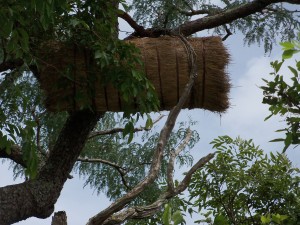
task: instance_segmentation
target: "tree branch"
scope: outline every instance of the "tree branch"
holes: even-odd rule
[[[143,26],[137,24],[137,22],[127,13],[121,10],[119,10],[118,17],[119,17],[126,21],[137,33],[141,33],[141,34],[145,32],[145,30]]]
[[[173,129],[178,115],[189,96],[195,79],[197,76],[197,68],[195,63],[196,57],[194,52],[192,48],[188,42],[184,37],[180,36],[179,37],[186,46],[188,55],[190,59],[190,77],[189,81],[184,90],[177,104],[170,112],[164,126],[161,131],[150,168],[147,176],[138,184],[130,191],[125,195],[116,201],[107,208],[99,213],[93,217],[88,221],[87,225],[103,224],[106,219],[107,219],[116,212],[118,212],[134,198],[142,192],[150,183],[154,182],[158,175],[161,165],[163,155],[163,151],[171,133]]]
[[[11,151],[10,154],[7,153],[5,149],[0,149],[0,158],[6,158],[11,160],[18,164],[19,164],[25,168],[26,168],[26,164],[23,158],[21,147],[17,145],[13,145],[10,150]]]
[[[174,35],[181,34],[185,36],[188,36],[200,31],[217,27],[231,22],[238,19],[246,17],[257,12],[261,12],[265,8],[272,4],[278,3],[280,2],[284,2],[292,4],[299,4],[299,0],[283,0],[285,1],[277,0],[256,0],[240,5],[234,8],[219,12],[216,14],[209,15],[205,17],[194,20],[187,22],[172,30],[168,29],[152,29],[154,28],[146,29],[142,33],[135,32],[125,39],[129,39],[135,37],[158,37],[162,35]]]
[[[226,33],[226,34],[222,39],[222,41],[225,41],[231,34],[232,36],[232,33],[229,29],[226,24],[224,25],[223,25],[225,29]]]
[[[209,29],[223,25],[224,25],[240,18],[243,18],[260,11],[266,7],[272,4],[280,2],[288,2],[294,4],[299,4],[299,0],[288,0],[284,1],[276,0],[255,0],[248,3],[243,4],[232,9],[229,9],[223,12],[218,13],[218,14],[205,17],[188,22],[185,23],[180,26],[172,31],[174,33],[180,33],[184,35],[184,36],[188,36],[197,32],[201,31],[205,29]]]
[[[104,135],[113,134],[121,132],[123,132],[125,128],[117,127],[119,128],[115,128],[107,130],[101,131],[97,131],[91,132],[91,133],[88,138],[89,139],[99,136]],[[133,132],[135,133],[136,132],[143,131],[147,131],[151,130],[151,128],[141,127],[137,128],[134,128]],[[153,124],[155,124],[161,120],[165,115],[160,115],[157,119],[153,121]]]
[[[119,165],[109,161],[101,159],[94,159],[82,158],[80,157],[76,160],[81,162],[98,163],[102,163],[110,166],[116,169],[120,175],[122,180],[122,182],[127,189],[131,189],[130,188],[125,178],[125,176],[127,173],[126,169],[120,166]]]
[[[173,180],[174,174],[174,168],[175,160],[176,158],[185,147],[188,143],[190,140],[192,136],[192,133],[190,129],[188,127],[186,137],[177,149],[173,151],[171,151],[171,153],[167,169],[167,179],[168,191],[172,193],[175,189],[174,188],[174,184]]]
[[[187,187],[190,181],[192,174],[194,174],[196,170],[202,167],[209,161],[214,157],[215,153],[212,153],[200,159],[186,174],[186,175],[182,181],[181,181],[179,186],[174,190],[176,191],[168,191],[168,190],[162,194],[160,196],[155,202],[149,205],[145,206],[131,207],[127,209],[115,214],[106,220],[103,224],[104,225],[117,225],[122,224],[125,220],[132,219],[138,219],[145,218],[151,216],[160,211],[164,203],[166,203],[168,199],[169,199],[183,192]]]
[[[0,72],[3,72],[8,70],[12,70],[22,66],[24,62],[22,59],[16,59],[18,60],[13,60],[5,61],[0,64]]]

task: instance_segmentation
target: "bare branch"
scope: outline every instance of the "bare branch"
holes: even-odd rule
[[[211,153],[206,156],[200,159],[186,174],[184,178],[180,183],[176,189],[175,188],[175,193],[179,194],[180,193],[184,191],[187,187],[190,182],[192,176],[195,172],[198,169],[202,167],[215,156],[216,153]]]
[[[107,130],[101,131],[95,131],[90,134],[88,138],[89,139],[93,138],[97,136],[104,135],[113,134],[121,132],[125,131],[124,130],[124,128],[118,127],[120,128],[115,128]],[[151,130],[151,128],[141,127],[137,128],[134,128],[133,132],[135,133],[136,132],[143,131],[147,131]],[[154,124],[160,121],[165,115],[160,115],[157,119],[153,121],[153,125]]]
[[[262,10],[262,12],[263,14],[271,12],[274,13],[272,12],[276,13],[281,12],[292,13],[290,14],[296,13],[300,13],[300,10],[291,10],[283,9],[285,10],[280,9],[276,9],[271,7],[266,7],[266,8]]]
[[[187,11],[183,10],[180,8],[174,5],[173,6],[179,13],[184,15],[187,16],[201,15],[204,14],[210,14],[210,11],[206,9],[195,10]]]
[[[225,29],[226,33],[226,34],[222,39],[222,41],[225,41],[231,34],[232,36],[232,33],[229,29],[226,24],[224,25],[223,25]]]
[[[97,163],[102,163],[110,166],[116,169],[120,175],[123,183],[126,188],[129,189],[131,189],[130,188],[125,178],[125,176],[127,173],[126,169],[117,164],[107,160],[100,159],[96,159],[82,158],[80,157],[76,160],[80,162]]]
[[[190,140],[192,136],[192,132],[191,131],[188,127],[186,136],[185,138],[178,148],[174,151],[171,151],[171,153],[167,169],[167,179],[168,191],[170,192],[174,192],[174,184],[173,180],[174,172],[174,168],[175,160],[176,158],[185,147],[188,143]]]
[[[130,191],[125,195],[116,201],[107,208],[96,215],[89,220],[87,224],[90,225],[102,224],[107,219],[116,212],[120,211],[120,210],[134,198],[142,192],[150,183],[154,182],[158,175],[161,165],[163,154],[164,149],[175,124],[175,122],[182,108],[189,96],[195,79],[197,76],[197,68],[195,62],[196,55],[191,46],[188,42],[183,36],[178,36],[186,46],[188,56],[190,57],[190,77],[189,81],[184,90],[177,104],[170,112],[164,126],[161,131],[159,137],[157,146],[155,150],[152,162],[147,176],[138,184]]]

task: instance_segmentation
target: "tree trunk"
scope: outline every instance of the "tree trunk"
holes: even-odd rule
[[[27,181],[20,184],[7,186],[0,189],[0,224],[3,225],[11,224],[28,218],[33,216],[39,218],[46,218],[50,216],[54,210],[54,206],[59,196],[64,184],[68,177],[72,169],[75,162],[84,146],[86,140],[90,132],[94,127],[101,116],[88,110],[76,112],[69,116],[69,117],[60,133],[55,145],[48,158],[45,165],[41,170],[36,179]]]

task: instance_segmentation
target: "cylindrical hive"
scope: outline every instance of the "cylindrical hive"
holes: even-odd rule
[[[102,86],[98,78],[100,71],[96,67],[89,50],[73,45],[66,45],[53,41],[44,45],[39,57],[40,61],[39,79],[41,86],[46,92],[47,97],[46,102],[47,109],[51,111],[77,110],[86,107],[91,107],[98,111],[104,112],[109,111],[120,112],[124,107],[124,102],[117,90],[113,88],[113,85]],[[144,62],[144,68],[140,68],[144,71],[148,79],[153,83],[160,101],[160,110],[168,110],[175,106],[189,78],[189,67],[188,56],[185,45],[179,38],[175,37],[164,36],[157,38],[141,38],[133,39],[128,41],[140,49],[142,61]],[[203,38],[189,38],[188,40],[193,48],[197,56],[196,62],[198,70],[198,76],[196,80],[189,99],[183,108],[201,108],[216,112],[225,112],[229,105],[228,97],[229,87],[229,79],[226,73],[226,67],[229,61],[229,55],[223,44],[220,37],[207,37]],[[135,110],[138,111],[138,105]]]

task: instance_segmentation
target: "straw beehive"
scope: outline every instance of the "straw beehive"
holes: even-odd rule
[[[105,86],[101,84],[101,75],[94,62],[89,50],[73,45],[65,45],[54,41],[46,44],[42,47],[47,51],[41,51],[40,56],[40,69],[38,78],[47,95],[46,104],[47,109],[51,111],[77,110],[84,107],[91,107],[97,111],[114,111],[116,112],[124,110],[124,102],[116,89],[111,85]],[[144,64],[144,68],[139,68],[144,71],[148,79],[153,83],[160,101],[160,110],[168,110],[175,106],[189,78],[189,62],[186,47],[180,39],[175,37],[168,37],[164,36],[159,38],[139,38],[127,41],[134,44],[141,50],[141,57]],[[219,37],[207,37],[205,38],[189,38],[188,40],[193,48],[197,56],[197,60],[198,76],[193,87],[190,97],[184,107],[190,109],[197,108],[201,108],[216,112],[224,112],[229,106],[228,96],[229,88],[229,80],[225,70],[229,60],[229,56]],[[138,111],[138,105],[135,110]]]

